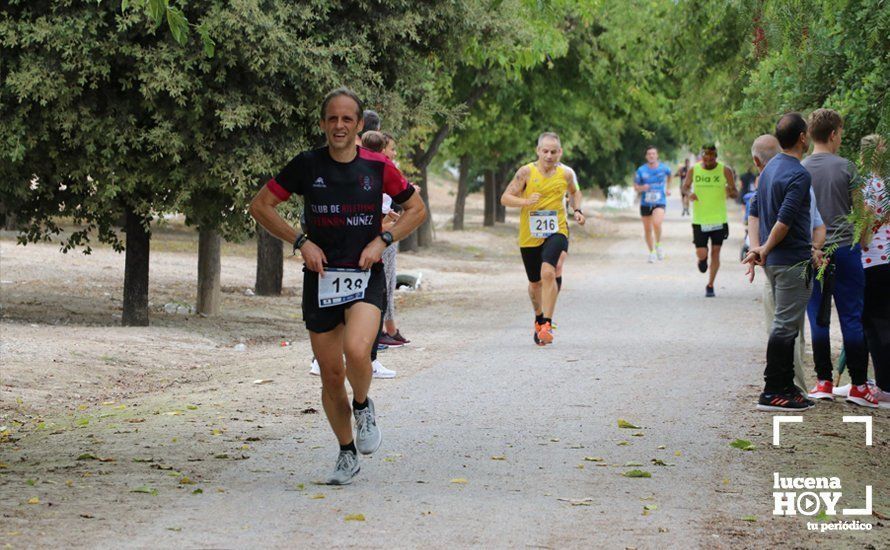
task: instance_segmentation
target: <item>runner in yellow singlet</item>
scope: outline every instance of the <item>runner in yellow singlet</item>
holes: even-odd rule
[[[519,246],[529,283],[528,289],[535,315],[534,342],[542,346],[554,342],[551,322],[555,309],[558,293],[556,278],[556,269],[562,254],[568,248],[568,228],[564,196],[569,193],[575,221],[581,225],[585,224],[585,218],[581,210],[582,194],[579,188],[573,171],[559,162],[562,154],[560,139],[556,133],[547,132],[539,135],[536,152],[539,160],[519,168],[501,198],[503,206],[520,208]]]
[[[699,272],[704,273],[709,271],[708,259],[710,255],[710,271],[705,296],[715,297],[714,285],[720,262],[720,253],[723,241],[729,236],[726,201],[727,197],[736,198],[738,194],[731,168],[717,161],[717,149],[715,145],[704,145],[701,150],[702,160],[689,169],[682,187],[683,192],[688,193],[693,205],[693,240],[696,250]],[[707,248],[710,239],[710,252]]]

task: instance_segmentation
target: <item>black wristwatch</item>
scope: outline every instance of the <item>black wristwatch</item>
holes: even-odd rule
[[[385,231],[381,233],[380,233],[379,237],[382,239],[387,247],[391,245],[393,242],[393,236],[389,231]]]
[[[305,234],[300,234],[295,241],[293,247],[293,253],[295,256],[297,252],[308,240],[308,236]]]

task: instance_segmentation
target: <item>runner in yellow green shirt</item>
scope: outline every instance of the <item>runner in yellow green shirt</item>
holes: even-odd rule
[[[703,145],[701,152],[701,161],[689,169],[682,187],[684,193],[689,193],[689,197],[693,204],[693,240],[696,250],[699,272],[710,272],[706,290],[706,297],[715,297],[714,284],[720,264],[720,252],[723,242],[729,235],[726,201],[727,197],[736,198],[738,194],[731,169],[717,160],[717,149],[715,145]],[[710,239],[710,251],[707,245]],[[710,271],[708,261],[710,256]]]
[[[519,168],[500,199],[503,206],[520,208],[519,245],[529,284],[528,291],[535,314],[534,342],[541,345],[553,343],[552,321],[558,294],[556,271],[561,256],[568,248],[568,230],[565,197],[569,193],[575,221],[582,226],[586,221],[581,209],[582,196],[573,171],[559,162],[563,152],[558,134],[547,132],[539,136],[536,152],[539,160]]]

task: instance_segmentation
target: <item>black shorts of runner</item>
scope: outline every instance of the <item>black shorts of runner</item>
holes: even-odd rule
[[[708,240],[710,239],[712,246],[722,246],[723,241],[729,237],[729,227],[728,223],[724,223],[722,228],[712,231],[702,232],[700,224],[693,224],[693,242],[696,248],[706,248],[708,245]]]
[[[541,269],[542,263],[547,263],[554,267],[557,266],[561,253],[568,250],[568,240],[566,236],[560,233],[556,233],[547,237],[541,245],[536,247],[521,247],[520,250],[523,262],[529,282],[535,283],[541,281]]]
[[[643,217],[647,217],[652,215],[655,209],[660,209],[665,210],[666,206],[662,205],[647,206],[641,205],[640,208],[640,215]]]
[[[318,273],[304,267],[302,303],[302,312],[305,325],[307,330],[318,333],[323,333],[334,329],[339,325],[345,323],[345,313],[347,309],[356,303],[362,302],[372,304],[383,312],[386,304],[386,286],[385,275],[382,268],[382,264],[376,264],[372,269],[367,288],[363,299],[340,305],[322,308],[318,304]]]

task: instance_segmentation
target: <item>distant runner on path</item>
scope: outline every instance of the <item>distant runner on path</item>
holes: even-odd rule
[[[648,262],[653,263],[657,260],[664,260],[664,254],[661,244],[662,228],[666,207],[666,197],[670,195],[669,185],[671,178],[671,169],[659,160],[657,147],[649,145],[645,152],[646,163],[636,170],[634,178],[634,189],[642,194],[640,210],[644,231],[644,237],[648,250]]]
[[[529,284],[528,289],[535,315],[533,341],[542,346],[553,342],[552,322],[558,295],[556,271],[561,255],[568,250],[568,229],[565,196],[569,192],[576,222],[583,226],[585,218],[581,210],[582,194],[577,184],[574,171],[559,163],[562,154],[561,141],[556,133],[546,132],[539,136],[536,152],[539,160],[519,168],[500,199],[503,206],[521,208],[518,241]]]
[[[683,191],[689,193],[689,197],[693,204],[693,241],[698,261],[698,268],[701,273],[709,272],[708,282],[706,286],[706,297],[715,297],[714,285],[720,265],[720,253],[723,242],[729,235],[726,201],[727,197],[735,198],[738,194],[731,169],[717,160],[717,149],[715,145],[709,144],[703,146],[701,151],[702,157],[701,162],[690,168],[683,185]],[[710,239],[710,249],[707,247]],[[710,271],[708,261],[710,256]]]

